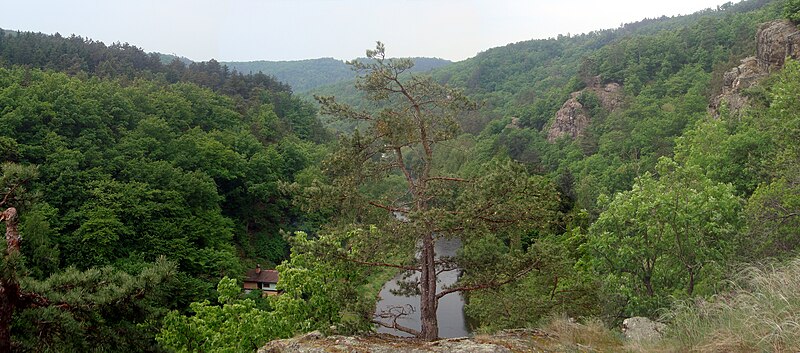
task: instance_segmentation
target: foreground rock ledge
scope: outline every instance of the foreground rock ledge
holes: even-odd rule
[[[379,353],[400,352],[421,353],[425,352],[482,353],[539,352],[548,351],[544,347],[552,337],[542,331],[525,329],[506,331],[489,336],[479,336],[471,338],[461,338],[445,339],[433,342],[422,342],[417,340],[398,338],[387,335],[373,335],[357,337],[349,336],[331,336],[325,337],[318,332],[312,332],[295,338],[273,341],[257,351],[260,353],[316,353],[339,352],[368,352]]]

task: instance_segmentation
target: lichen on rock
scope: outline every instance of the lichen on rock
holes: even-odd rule
[[[644,317],[631,317],[623,321],[622,331],[625,338],[636,342],[653,341],[661,339],[666,329],[666,325],[662,323],[654,321]]]
[[[446,339],[430,342],[407,338],[401,338],[383,334],[376,334],[361,336],[333,336],[323,337],[319,332],[315,332],[289,339],[273,341],[258,350],[258,353],[307,353],[352,352],[391,353],[397,352],[412,353],[500,353],[523,352],[541,352],[550,350],[544,348],[547,342],[554,341],[551,336],[541,331],[530,329],[520,329],[500,332],[495,335]]]

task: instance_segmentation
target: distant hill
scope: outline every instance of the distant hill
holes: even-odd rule
[[[185,64],[186,66],[194,62],[190,59],[182,56],[178,56],[173,54],[166,54],[155,52],[152,54],[156,54],[159,58],[163,64],[167,65],[169,64],[176,59]]]
[[[332,58],[315,59],[292,61],[263,61],[241,62],[222,62],[230,68],[246,74],[261,72],[274,77],[280,81],[289,84],[295,92],[306,92],[315,88],[353,79],[355,75],[348,65],[343,61]],[[423,72],[448,65],[453,63],[447,60],[435,58],[412,58],[416,64],[412,71]]]

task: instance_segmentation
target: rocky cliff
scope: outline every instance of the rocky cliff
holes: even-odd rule
[[[786,20],[779,20],[766,23],[761,26],[757,34],[757,53],[756,57],[761,69],[768,72],[782,68],[786,57],[790,57],[794,59],[800,58],[800,31],[797,26]]]
[[[598,97],[603,108],[609,111],[617,109],[622,103],[622,97],[621,86],[616,83],[612,83],[602,84],[599,77],[595,77],[592,83],[586,88],[580,91],[572,93],[570,98],[562,106],[556,114],[555,118],[548,132],[548,141],[552,142],[563,136],[567,136],[574,138],[581,136],[591,122],[591,117],[588,111],[578,99],[585,92],[589,92],[593,93]]]
[[[720,108],[726,106],[734,114],[738,114],[747,103],[747,99],[743,94],[744,90],[757,84],[761,78],[768,76],[772,72],[781,69],[787,56],[796,59],[800,58],[800,30],[788,20],[779,20],[762,24],[757,33],[756,38],[757,52],[755,56],[743,59],[739,65],[724,74],[723,81],[722,93],[713,99],[709,106],[709,110],[712,115],[718,116]]]

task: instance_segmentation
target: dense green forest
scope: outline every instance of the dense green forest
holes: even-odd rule
[[[155,58],[130,45],[106,45],[77,37],[66,38],[29,33],[11,33],[0,38],[2,97],[2,115],[0,123],[5,195],[19,211],[24,263],[17,272],[32,281],[23,290],[65,292],[75,286],[96,287],[114,277],[137,275],[162,255],[171,264],[169,290],[128,315],[106,303],[84,314],[68,310],[57,315],[71,315],[69,321],[51,320],[52,306],[22,310],[11,327],[21,350],[82,350],[92,344],[107,349],[156,349],[150,321],[163,315],[165,308],[185,309],[191,302],[215,296],[213,289],[221,276],[242,277],[245,269],[257,263],[278,264],[288,257],[288,246],[278,230],[314,228],[315,221],[292,206],[278,184],[293,181],[307,166],[315,165],[325,150],[317,144],[328,138],[317,118],[315,107],[294,97],[289,87],[263,74],[241,75],[215,62],[163,65]],[[86,333],[97,325],[109,327],[95,336]],[[44,331],[59,333],[37,341]],[[25,183],[26,191],[16,188],[15,179]],[[33,171],[18,171],[19,166],[33,167]],[[98,274],[75,271],[101,269]]]
[[[373,330],[375,284],[400,271],[421,273],[421,279],[406,283],[406,292],[423,294],[423,318],[443,295],[463,291],[469,300],[465,310],[479,332],[544,325],[555,316],[600,321],[610,329],[631,315],[659,318],[671,325],[668,350],[701,350],[724,338],[730,351],[797,350],[796,298],[758,281],[776,281],[792,271],[800,240],[800,62],[791,59],[769,67],[756,84],[738,92],[749,103],[742,108],[712,105],[730,82],[726,74],[746,57],[758,54],[756,32],[771,20],[800,21],[800,1],[748,0],[680,17],[650,19],[590,33],[509,44],[448,65],[387,58],[382,43],[353,64],[361,78],[320,88],[320,82],[333,82],[323,59],[303,63],[317,67],[304,86],[292,87],[251,68],[215,62],[168,61],[128,44],[106,44],[79,37],[8,31],[0,32],[0,211],[7,233],[7,250],[3,255],[0,336],[13,351],[253,351],[269,340],[310,331],[355,333]],[[256,263],[280,270],[282,295],[268,298],[242,294],[240,280]],[[763,310],[780,333],[759,331],[736,305],[752,308],[777,302],[787,310]],[[429,249],[441,237],[462,239],[462,248],[454,258],[438,259]],[[456,286],[436,292],[436,275],[459,267],[464,272]],[[424,339],[436,338],[435,317],[419,332],[406,331]],[[768,262],[776,272],[739,271],[746,264]],[[564,126],[564,115],[584,117],[586,123]],[[293,94],[313,88],[317,104]],[[553,133],[574,128],[575,135]]]

